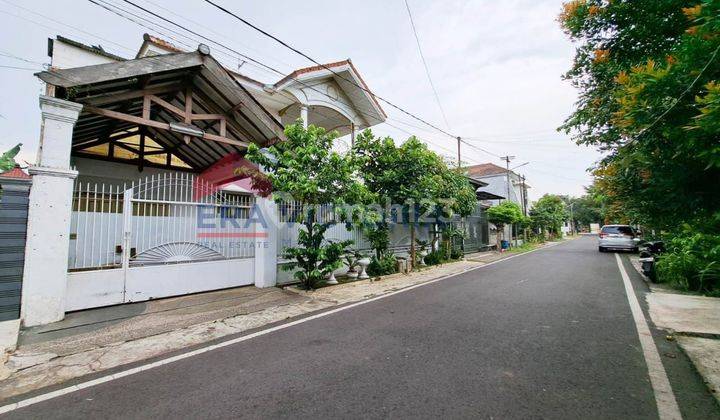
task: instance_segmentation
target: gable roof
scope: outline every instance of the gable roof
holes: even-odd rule
[[[351,78],[356,78],[359,84],[340,76],[336,80],[341,86],[345,84],[354,89],[357,88],[363,95],[371,100],[371,107],[375,107],[382,118],[387,118],[387,115],[374,95],[350,59],[297,69],[290,73],[274,84],[275,89],[281,89],[293,81],[297,80],[303,76],[315,73],[330,73],[333,77],[344,71],[348,71]],[[332,70],[336,68],[339,70]]]
[[[79,150],[99,141],[106,141],[112,133],[137,134],[132,129],[136,127],[145,107],[144,102],[147,95],[154,95],[166,105],[153,107],[153,120],[157,124],[147,126],[151,138],[195,169],[205,169],[227,154],[243,152],[249,142],[262,144],[284,139],[283,126],[218,62],[201,45],[197,51],[146,57],[124,61],[65,69],[52,69],[35,74],[43,81],[56,87],[60,98],[72,92],[72,101],[83,104],[84,108],[73,130],[73,148]],[[168,130],[167,126],[178,119],[176,113],[187,108],[187,88],[192,91],[191,113],[201,115],[224,115],[227,125],[224,129],[216,124],[208,124],[200,128],[206,134],[233,141],[196,141],[186,142],[181,132]],[[126,117],[110,121],[107,115],[98,113],[96,106]]]
[[[17,179],[31,179],[31,177],[26,173],[22,170],[18,164],[16,164],[15,167],[7,171],[0,173],[0,177],[4,178]]]
[[[482,177],[487,176],[507,173],[507,169],[495,164],[491,163],[484,163],[467,167],[466,169],[469,176],[478,177]]]

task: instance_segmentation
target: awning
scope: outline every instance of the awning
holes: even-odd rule
[[[146,162],[158,166],[174,167],[172,157],[178,158],[194,171],[201,171],[227,155],[244,152],[251,142],[263,145],[284,139],[283,126],[264,108],[209,54],[209,48],[202,45],[194,52],[152,56],[120,62],[41,72],[36,75],[55,89],[55,96],[83,104],[83,110],[73,132],[73,156],[102,153],[97,147],[107,148],[109,160]],[[113,155],[112,150],[119,150],[117,156]]]
[[[478,200],[492,200],[505,199],[505,197],[493,194],[489,192],[483,191],[476,191],[476,196]]]

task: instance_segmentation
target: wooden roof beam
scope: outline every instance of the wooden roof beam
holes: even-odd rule
[[[165,130],[168,131],[172,131],[169,123],[164,123],[152,120],[145,117],[149,116],[149,110],[144,109],[143,111],[144,117],[140,117],[115,111],[89,106],[84,106],[84,111],[114,119],[133,123],[142,126]],[[207,133],[203,133],[202,138],[208,140],[232,145],[243,148],[247,148],[249,143],[242,141],[231,139],[223,136]]]

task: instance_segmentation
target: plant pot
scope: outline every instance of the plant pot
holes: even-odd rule
[[[330,285],[334,285],[339,283],[335,277],[334,272],[331,272],[329,277],[327,281],[326,280],[326,284]]]
[[[347,277],[351,279],[357,279],[359,275],[359,274],[357,271],[353,270],[352,271],[348,271],[346,274]]]
[[[419,254],[420,258],[419,261],[419,265],[421,266],[425,266],[424,258],[428,255],[428,252],[426,251],[420,251]]]
[[[371,260],[368,258],[363,258],[359,260],[358,261],[359,266],[360,265],[362,269],[360,275],[357,277],[360,279],[365,279],[369,278],[369,277],[366,271],[367,266],[370,264]]]

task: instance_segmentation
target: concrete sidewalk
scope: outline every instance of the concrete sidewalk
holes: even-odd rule
[[[707,297],[678,292],[665,285],[648,282],[651,292],[646,294],[646,299],[651,317],[656,326],[664,329],[673,335],[682,349],[689,357],[715,397],[720,403],[720,298]],[[632,256],[631,261],[636,269],[641,272],[637,258]]]

